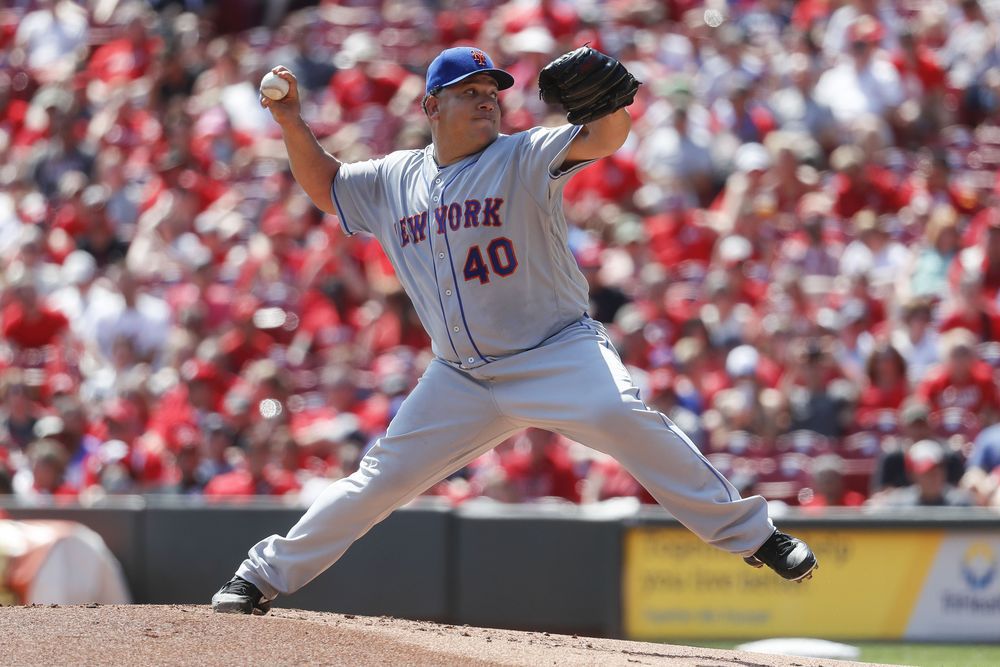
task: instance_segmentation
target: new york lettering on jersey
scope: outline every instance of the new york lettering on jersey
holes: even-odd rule
[[[464,229],[483,227],[502,227],[500,211],[504,201],[503,197],[488,197],[483,201],[476,199],[468,199],[461,203],[455,202],[434,208],[430,217],[427,211],[423,211],[399,218],[397,225],[401,247],[426,240],[429,218],[433,218],[432,232],[442,236],[449,229],[454,232]]]

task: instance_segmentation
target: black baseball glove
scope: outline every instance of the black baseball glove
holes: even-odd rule
[[[573,125],[584,125],[632,104],[640,83],[619,61],[588,46],[584,46],[561,56],[543,68],[539,75],[539,91],[541,99],[550,104],[559,104],[567,113],[567,120]]]

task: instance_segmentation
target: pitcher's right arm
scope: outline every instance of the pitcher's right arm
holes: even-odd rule
[[[261,105],[269,110],[281,128],[293,176],[314,204],[324,212],[335,215],[337,211],[331,197],[331,185],[342,163],[322,148],[309,127],[302,118],[296,77],[284,66],[277,66],[271,71],[289,82],[290,89],[287,95],[279,100],[273,100],[261,95]]]

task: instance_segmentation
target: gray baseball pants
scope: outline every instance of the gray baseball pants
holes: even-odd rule
[[[773,532],[765,500],[759,496],[741,499],[736,489],[706,460],[689,438],[664,416],[645,405],[602,325],[586,316],[535,347],[471,370],[462,370],[437,358],[431,363],[388,427],[387,433],[365,454],[358,471],[329,485],[285,536],[272,535],[254,546],[236,573],[258,587],[268,599],[298,590],[336,562],[352,544],[388,514],[521,429],[535,427],[557,432],[568,438],[615,457],[673,516],[707,543],[743,557],[754,553]]]

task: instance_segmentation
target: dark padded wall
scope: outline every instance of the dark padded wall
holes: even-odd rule
[[[450,514],[442,510],[416,509],[398,511],[363,537],[334,566],[296,594],[278,599],[277,605],[304,609],[437,620],[447,620],[447,572]],[[145,573],[149,585],[148,602],[207,603],[213,592],[230,577],[253,543],[273,533],[283,534],[301,517],[302,509],[244,509],[236,507],[207,507],[194,511],[182,508],[151,508],[146,512],[145,539],[147,554]]]
[[[452,511],[433,503],[423,503],[394,513],[357,542],[332,568],[294,595],[279,598],[277,605],[311,610],[380,615],[478,625],[611,635],[618,631],[621,523],[619,518],[593,519],[573,508],[515,508],[501,506]],[[0,503],[12,519],[66,519],[80,522],[99,533],[122,564],[136,603],[206,604],[214,591],[231,575],[252,544],[271,533],[285,533],[302,514],[302,508],[255,501],[244,504],[206,504],[172,497],[110,499],[99,508],[20,506],[6,500]]]
[[[609,636],[618,633],[620,609],[621,520],[592,520],[578,517],[512,516],[499,507],[496,514],[460,512],[456,530],[456,557],[455,615],[461,622],[473,625]]]

